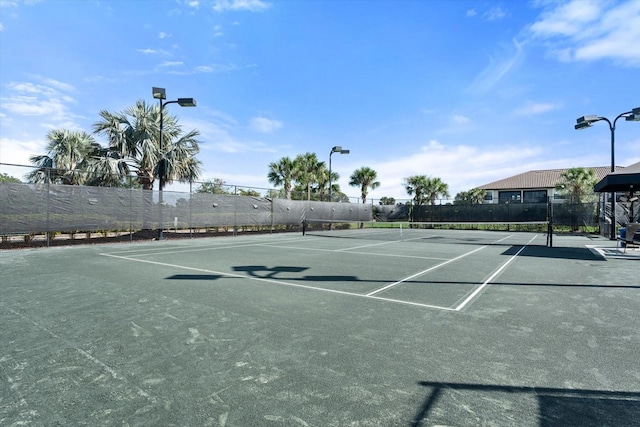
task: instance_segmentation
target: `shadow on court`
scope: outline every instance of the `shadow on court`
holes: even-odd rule
[[[456,409],[449,406],[456,406],[461,394],[468,406],[466,409],[478,413],[482,418],[493,419],[500,418],[490,413],[482,413],[511,407],[511,402],[529,400],[537,406],[537,423],[540,427],[591,426],[613,425],[622,426],[638,425],[631,420],[640,420],[640,392],[585,390],[539,387],[491,385],[420,381],[419,385],[430,390],[410,426],[417,427],[438,422],[436,412],[442,413],[444,408],[449,414]],[[508,419],[507,411],[501,415]],[[493,401],[493,405],[486,404]]]
[[[560,259],[599,261],[606,261],[601,257],[596,255],[587,248],[569,247],[555,247],[533,246],[527,246],[525,251],[520,252],[518,256],[525,257],[534,257]],[[513,256],[523,247],[521,246],[514,246],[504,251],[501,255],[506,255]]]
[[[361,279],[356,276],[346,275],[330,275],[284,276],[280,273],[298,273],[306,270],[310,267],[284,267],[282,266],[270,268],[265,266],[237,266],[233,267],[234,271],[248,273],[249,277],[264,279],[268,279],[297,282],[349,282],[383,284],[387,284],[389,282],[384,280]],[[488,282],[492,286],[506,286],[547,287],[580,288],[625,289],[640,289],[640,285],[600,284],[562,283],[535,283],[513,282]],[[448,285],[452,286],[461,285],[480,285],[483,283],[472,281],[466,281],[420,280],[413,279],[402,282],[409,285]],[[224,278],[232,278],[228,276],[212,274],[176,274],[165,278],[169,280],[218,280]]]

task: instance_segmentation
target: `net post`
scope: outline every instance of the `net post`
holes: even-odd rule
[[[547,216],[547,246],[552,248],[553,246],[553,206],[551,196],[548,197]]]

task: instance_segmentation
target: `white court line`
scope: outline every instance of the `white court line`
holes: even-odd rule
[[[366,296],[372,296],[378,293],[419,276],[423,275],[429,272],[434,270],[465,257],[476,252],[486,248],[488,246],[482,246],[471,251],[454,258],[422,271],[385,286],[381,288],[366,294]]]
[[[508,260],[497,270],[483,283],[472,293],[459,305],[455,309],[455,311],[460,311],[484,289],[488,284],[510,264],[537,236],[536,235],[524,246],[515,254]]]
[[[277,280],[243,275],[238,274],[221,272],[212,270],[190,267],[141,259],[133,258],[117,255],[102,253],[101,255],[125,260],[169,267],[213,274],[217,274],[223,276],[263,282],[293,287],[313,290],[331,293],[358,297],[363,298],[374,299],[397,303],[401,304],[442,310],[453,311],[453,308],[426,304],[370,296],[356,293],[337,290],[316,287]]]

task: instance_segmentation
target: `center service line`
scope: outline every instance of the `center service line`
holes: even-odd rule
[[[366,294],[366,296],[372,296],[378,293],[397,285],[414,278],[422,275],[455,261],[481,250],[488,246],[483,246],[461,255],[457,257],[444,262],[430,268],[417,273],[403,279],[399,281],[392,283],[381,288]]]
[[[499,274],[530,244],[537,236],[534,236],[533,238],[508,260],[496,271],[480,286],[472,293],[459,305],[455,309],[455,311],[460,311],[477,295]]]

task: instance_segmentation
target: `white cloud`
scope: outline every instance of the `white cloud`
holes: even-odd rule
[[[497,20],[502,18],[506,15],[504,11],[499,7],[493,7],[488,11],[483,14],[483,18],[488,21],[492,21]]]
[[[0,162],[18,165],[30,165],[29,158],[30,157],[37,154],[42,154],[46,152],[46,148],[47,142],[44,138],[41,140],[8,138],[0,137]],[[20,178],[30,171],[25,169],[17,169],[13,176]]]
[[[230,11],[246,11],[257,12],[262,11],[270,7],[270,3],[260,0],[216,0],[214,3],[213,10],[217,12]]]
[[[163,39],[170,37],[171,37],[171,34],[166,33],[164,32],[160,32],[158,36],[158,38]]]
[[[466,124],[470,122],[470,118],[467,117],[462,115],[454,115],[450,117],[450,122],[455,125],[462,125]]]
[[[475,9],[469,9],[468,11],[467,9],[466,16],[468,17],[472,17],[477,15],[477,13]]]
[[[172,67],[184,65],[182,61],[165,61],[158,66],[163,67]]]
[[[154,54],[158,51],[148,48],[146,49],[138,49],[137,51],[142,53],[145,54]]]
[[[545,169],[549,167],[536,164],[541,149],[537,147],[519,146],[497,146],[489,148],[482,148],[465,145],[451,145],[435,140],[431,140],[416,153],[408,156],[377,163],[373,163],[369,166],[378,172],[378,181],[382,183],[380,188],[372,191],[369,197],[378,198],[385,196],[393,197],[399,200],[406,200],[410,198],[402,184],[407,177],[418,175],[425,175],[442,179],[449,187],[449,191],[452,198],[459,192],[509,176],[520,173],[524,170]],[[491,164],[492,168],[487,168],[486,164]]]
[[[73,91],[73,86],[52,79],[42,78],[38,79],[46,84],[38,84],[31,82],[12,82],[7,85],[9,92],[8,96],[4,96],[0,98],[1,108],[6,111],[12,114],[22,116],[45,116],[54,121],[60,121],[68,119],[71,115],[68,111],[68,105],[76,102],[72,97],[61,91]]]
[[[527,102],[525,105],[515,111],[515,114],[524,116],[528,116],[532,115],[543,114],[557,109],[560,107],[556,104],[550,103],[541,103]]]
[[[2,23],[0,23],[0,31],[3,31],[4,29],[4,27]]]
[[[574,0],[568,3],[557,6],[542,13],[540,19],[531,25],[528,29],[533,38],[545,40],[551,52],[561,61],[589,61],[609,59],[627,66],[640,67],[640,1],[632,0],[608,7],[608,3],[600,1]]]
[[[264,133],[271,133],[281,128],[282,124],[280,121],[272,120],[262,117],[256,117],[251,119],[250,126],[251,129],[257,132]]]

